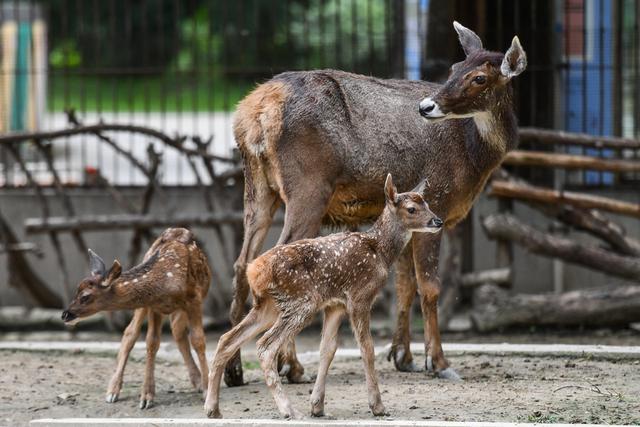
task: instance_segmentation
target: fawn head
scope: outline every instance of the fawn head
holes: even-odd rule
[[[393,214],[397,220],[401,222],[406,229],[412,232],[421,232],[436,233],[440,231],[443,225],[443,221],[430,210],[428,205],[423,198],[423,194],[425,186],[425,181],[422,181],[413,191],[398,194],[397,190],[393,182],[391,174],[387,174],[384,191],[385,195],[386,206]]]
[[[80,281],[75,297],[66,310],[62,314],[62,319],[68,326],[76,323],[81,319],[92,315],[98,312],[109,308],[108,303],[114,297],[110,294],[112,285],[122,272],[122,267],[116,259],[109,270],[107,270],[104,261],[96,253],[89,249],[90,267],[90,275]]]
[[[454,28],[458,34],[460,43],[466,55],[465,60],[451,66],[449,77],[438,93],[421,101],[419,105],[419,112],[425,118],[432,121],[469,117],[488,111],[495,105],[499,104],[505,96],[509,96],[508,85],[511,79],[524,71],[527,64],[527,57],[516,35],[513,39],[511,45],[505,54],[484,50],[479,36],[471,30],[454,21]]]

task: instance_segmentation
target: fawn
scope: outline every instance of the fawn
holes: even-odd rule
[[[253,308],[241,322],[220,338],[214,360],[211,365],[205,411],[209,417],[220,417],[219,404],[219,388],[225,365],[244,343],[263,331],[268,330],[258,341],[257,345],[260,362],[268,386],[282,415],[289,418],[301,416],[284,393],[277,370],[277,356],[280,348],[297,334],[319,310],[325,310],[320,348],[320,360],[317,377],[311,397],[312,416],[323,416],[326,375],[337,348],[337,333],[343,314],[347,311],[364,363],[369,405],[375,416],[385,415],[374,368],[374,349],[369,327],[371,306],[378,292],[385,284],[389,270],[411,238],[413,232],[439,233],[443,223],[429,208],[422,196],[424,183],[411,192],[398,194],[389,173],[385,183],[385,209],[368,232],[346,232],[313,239],[302,240],[273,248],[249,264],[247,271],[248,282],[253,295]]]
[[[171,315],[171,331],[187,367],[190,381],[198,391],[206,390],[208,370],[205,354],[205,338],[202,322],[202,303],[207,294],[211,279],[211,272],[206,256],[198,246],[192,232],[182,228],[168,228],[157,238],[145,255],[142,263],[124,273],[117,259],[107,271],[104,261],[90,249],[90,275],[80,282],[75,298],[62,314],[62,320],[69,326],[102,310],[135,309],[133,318],[124,332],[117,358],[117,367],[107,389],[106,401],[110,403],[116,402],[122,387],[124,370],[130,352],[139,336],[144,319],[148,317],[146,344],[147,354],[144,379],[139,405],[140,409],[151,408],[155,394],[154,366],[156,353],[159,347],[163,315]],[[200,370],[194,362],[189,345],[189,338],[199,360]]]

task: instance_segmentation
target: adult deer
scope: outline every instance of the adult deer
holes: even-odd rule
[[[526,56],[516,36],[505,54],[484,50],[480,38],[472,31],[454,22],[466,59],[452,66],[448,80],[442,85],[428,82],[380,79],[332,70],[284,73],[259,86],[238,105],[234,126],[235,139],[244,157],[245,171],[244,243],[235,265],[234,300],[231,310],[232,324],[241,321],[249,288],[246,276],[247,264],[258,255],[279,203],[286,204],[285,222],[278,244],[316,236],[323,222],[351,227],[374,221],[383,210],[384,200],[380,191],[387,172],[391,172],[399,189],[404,192],[426,177],[430,207],[450,228],[464,218],[492,172],[501,162],[506,153],[517,144],[517,124],[513,109],[511,79],[526,69]],[[409,314],[415,294],[419,293],[423,317],[427,368],[446,378],[460,379],[443,355],[436,311],[441,286],[437,274],[441,235],[418,234],[398,260],[396,278],[398,317],[390,356],[400,371],[417,371],[410,352]],[[296,358],[292,341],[282,356],[290,368],[287,375],[292,382],[305,380],[303,368]],[[224,371],[227,385],[242,385],[241,356],[237,353]]]

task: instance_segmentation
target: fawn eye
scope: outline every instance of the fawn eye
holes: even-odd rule
[[[408,213],[413,214],[417,211],[416,210],[414,207],[411,207],[407,209]]]
[[[486,76],[482,75],[477,75],[479,76],[476,76],[471,80],[475,83],[479,85],[482,85],[486,83]]]
[[[84,295],[80,297],[79,301],[81,304],[85,304],[86,303],[91,299],[91,295]]]

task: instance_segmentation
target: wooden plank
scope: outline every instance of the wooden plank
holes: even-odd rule
[[[516,150],[508,153],[502,164],[516,166],[531,166],[555,168],[591,170],[617,172],[640,172],[640,161],[609,159],[594,157],[577,155]]]
[[[562,131],[527,127],[519,128],[519,137],[521,142],[528,142],[555,145],[569,145],[596,148],[625,149],[636,149],[640,148],[640,140],[636,139],[605,136],[598,136],[581,133],[573,133]]]

